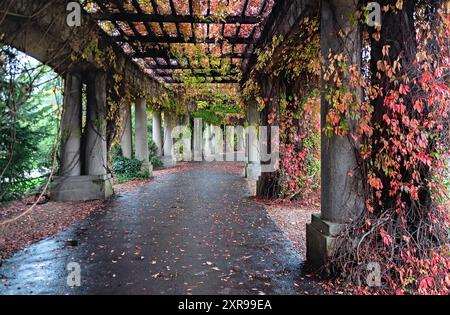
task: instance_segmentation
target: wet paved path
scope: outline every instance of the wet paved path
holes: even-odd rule
[[[268,216],[264,209],[249,199],[246,181],[236,172],[231,172],[205,163],[196,165],[185,171],[162,176],[145,186],[117,197],[107,203],[106,208],[51,238],[36,243],[4,262],[0,269],[0,294],[237,294],[292,294],[315,291],[316,285],[301,278],[302,259],[284,235]],[[71,261],[81,265],[81,287],[68,288],[66,267]],[[66,240],[77,240],[77,246],[69,246]]]

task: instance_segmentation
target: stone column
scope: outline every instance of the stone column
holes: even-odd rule
[[[258,111],[256,102],[251,102],[248,107],[247,114],[248,123],[247,136],[247,155],[248,159],[246,169],[246,177],[250,180],[257,181],[261,174],[261,170],[259,152],[259,147],[258,136],[257,132],[260,122],[260,116]]]
[[[210,133],[212,138],[211,147],[212,155],[215,161],[223,161],[224,156],[223,155],[224,151],[223,149],[224,145],[223,136],[223,132],[220,126],[211,125]]]
[[[189,112],[187,112],[184,116],[184,125],[188,127],[189,127],[191,123],[190,120],[192,119],[190,119],[191,117]]]
[[[106,129],[106,74],[102,72],[93,72],[88,74],[87,91],[87,108],[86,131],[85,165],[85,170],[87,175],[107,175],[107,152]]]
[[[148,133],[148,127],[146,99],[142,98],[137,98],[135,106],[135,143],[136,159],[143,162],[143,171],[148,172],[149,176],[153,175],[152,174],[152,168],[149,161]]]
[[[183,160],[186,161],[192,161],[193,157],[193,129],[191,125],[191,116],[189,112],[186,112],[183,118],[183,122],[182,125],[184,126],[183,131]]]
[[[228,163],[229,162],[235,161],[235,137],[236,133],[235,128],[234,126],[226,126],[225,131],[225,159]]]
[[[188,113],[181,116],[177,119],[171,119],[172,122],[176,121],[177,125],[173,125],[172,134],[172,139],[174,140],[172,146],[173,157],[175,158],[175,161],[192,161],[192,136],[190,126],[190,118]]]
[[[203,161],[203,132],[202,119],[198,118],[195,118],[194,123],[193,137],[194,139],[193,143],[194,151],[194,161]]]
[[[153,131],[153,140],[157,147],[157,156],[160,157],[162,156],[162,147],[161,122],[161,111],[155,111],[157,110],[153,111],[153,127],[152,125]]]
[[[209,126],[210,144],[211,155],[214,157],[215,157],[216,151],[216,143],[217,137],[215,131],[215,126],[214,124],[210,124]]]
[[[248,187],[251,195],[256,197],[257,191],[258,181],[261,175],[261,165],[259,151],[258,130],[260,122],[260,116],[258,111],[256,102],[252,101],[248,106],[247,113],[247,118],[248,126],[246,131],[247,141],[247,161],[245,169],[245,176],[247,179]]]
[[[121,145],[123,156],[129,159],[133,158],[132,157],[132,141],[131,110],[131,104],[127,99],[123,105],[124,107],[122,129]]]
[[[164,154],[163,161],[164,167],[171,167],[175,166],[175,159],[173,155],[173,140],[172,136],[173,126],[174,117],[167,111],[165,111],[164,114]]]
[[[63,113],[61,122],[62,134],[61,155],[60,176],[81,176],[81,160],[80,160],[82,128],[82,83],[80,74],[70,73],[66,75],[64,95]]]
[[[211,159],[212,153],[211,129],[211,125],[208,123],[206,123],[205,126],[203,134],[204,142],[204,157],[205,161],[211,161],[214,159]]]
[[[238,162],[245,162],[246,160],[246,154],[245,150],[246,146],[246,141],[245,130],[244,126],[236,126],[235,130],[237,137],[237,143],[236,147],[237,149],[236,158]],[[244,169],[244,176],[245,174],[246,173]]]
[[[342,231],[345,223],[360,213],[363,208],[364,203],[361,178],[353,147],[348,138],[334,135],[330,138],[322,132],[321,155],[321,179],[322,185],[321,212],[320,216],[313,215],[311,224],[307,225],[307,259],[310,265],[317,268],[322,267],[334,252],[336,236]],[[336,54],[343,53],[349,57],[348,64],[360,65],[361,37],[360,28],[349,17],[357,11],[356,1],[338,0],[322,0],[321,11],[321,47],[323,59],[327,61],[329,53]],[[334,87],[335,82],[322,80],[322,101],[321,117],[323,130],[326,123],[326,118],[330,104],[326,101],[325,92]],[[354,122],[348,121],[349,126],[354,129]],[[360,93],[350,87],[351,91],[357,95]],[[348,87],[348,82],[344,79],[343,85]],[[323,67],[329,67],[326,63]]]

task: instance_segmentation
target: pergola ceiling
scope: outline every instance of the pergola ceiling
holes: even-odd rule
[[[161,82],[171,84],[182,83],[182,76],[197,77],[197,82],[212,83],[237,83],[239,70],[244,70],[260,36],[266,20],[273,8],[274,0],[114,0],[110,1],[94,0],[85,2],[85,9],[95,18],[102,29],[148,74]]]

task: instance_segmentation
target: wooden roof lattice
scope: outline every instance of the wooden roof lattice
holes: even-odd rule
[[[253,54],[256,45],[261,35],[265,22],[270,14],[275,0],[110,0],[91,0],[84,3],[84,7],[98,23],[105,33],[123,49],[125,53],[137,63],[143,71],[159,81],[166,84],[182,83],[181,77],[188,75],[199,79],[198,82],[211,83],[238,83],[240,70],[244,70]]]

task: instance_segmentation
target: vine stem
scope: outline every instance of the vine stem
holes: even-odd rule
[[[359,254],[360,250],[360,247],[364,239],[369,235],[374,232],[374,230],[382,224],[386,222],[389,219],[387,218],[384,219],[380,221],[375,225],[367,232],[363,235],[358,243],[357,247],[356,256],[357,254],[357,259],[358,265],[360,262]]]

